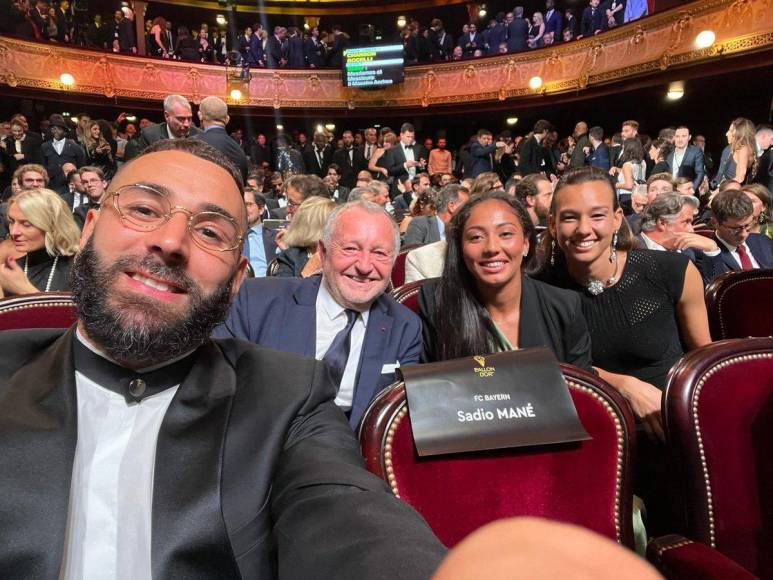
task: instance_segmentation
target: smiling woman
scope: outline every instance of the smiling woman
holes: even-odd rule
[[[527,278],[521,273],[532,261],[537,247],[534,224],[520,202],[500,190],[476,196],[462,206],[452,218],[447,236],[448,247],[443,274],[439,281],[424,285],[420,295],[420,314],[424,323],[424,360],[442,360],[534,346],[550,345],[559,361],[590,369],[590,341],[578,298],[570,293]]]
[[[49,189],[33,189],[21,193],[9,201],[8,214],[10,236],[16,252],[25,254],[17,260],[10,257],[0,267],[0,286],[4,296],[53,291],[69,290],[68,276],[70,267],[70,259],[77,251],[80,234],[67,205],[59,195]]]

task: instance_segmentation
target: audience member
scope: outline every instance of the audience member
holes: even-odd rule
[[[539,120],[535,124],[532,132],[524,138],[519,147],[519,155],[520,155],[518,168],[521,175],[525,176],[532,173],[539,173],[544,171],[544,156],[542,144],[552,127],[548,121],[544,120]]]
[[[608,147],[604,141],[604,135],[603,128],[596,126],[590,129],[588,133],[588,137],[592,150],[586,153],[588,165],[601,169],[605,171],[609,171],[611,163],[610,158],[610,152]]]
[[[82,144],[85,154],[87,165],[99,167],[108,180],[113,176],[117,167],[116,160],[113,154],[112,148],[106,137],[110,137],[103,134],[99,121],[89,121],[82,137]]]
[[[545,227],[547,218],[549,214],[553,193],[553,185],[551,181],[542,174],[531,174],[526,176],[515,185],[514,194],[524,207],[535,226],[541,225]]]
[[[457,211],[469,198],[468,192],[458,185],[451,184],[442,188],[438,194],[436,203],[437,213],[433,215],[419,216],[413,218],[408,227],[403,241],[406,246],[421,244],[433,243],[445,238],[446,226]]]
[[[689,177],[692,181],[695,192],[699,189],[705,175],[705,170],[702,150],[690,144],[691,135],[688,128],[684,126],[680,126],[676,128],[674,135],[674,150],[668,155],[667,160],[670,170],[674,178],[681,177]]]
[[[52,141],[44,141],[41,147],[41,156],[49,178],[49,183],[52,188],[60,188],[66,184],[65,174],[61,168],[67,163],[73,163],[77,168],[87,164],[84,149],[73,140],[66,137],[68,128],[64,120],[57,117],[51,120]]]
[[[743,187],[742,190],[752,202],[753,208],[753,226],[750,232],[763,234],[773,238],[773,232],[769,227],[771,216],[771,196],[769,191],[765,186],[758,183],[752,183]]]
[[[657,138],[650,143],[645,161],[647,170],[647,176],[648,180],[653,174],[667,173],[671,173],[671,163],[667,160],[673,157],[673,152],[674,148],[673,144],[666,139],[662,138]]]
[[[642,213],[641,233],[635,237],[641,246],[650,250],[667,251],[676,251],[685,255],[699,268],[704,256],[716,255],[719,251],[717,244],[709,238],[695,233],[692,224],[695,214],[700,206],[697,198],[692,196],[674,192],[661,194],[646,205]]]
[[[247,214],[247,229],[243,249],[243,255],[247,258],[254,277],[262,277],[266,275],[268,265],[277,257],[279,249],[274,239],[274,232],[264,227],[262,223],[263,215],[266,205],[266,201],[264,196],[252,190],[246,189],[243,196]]]
[[[276,257],[277,263],[277,269],[274,275],[281,277],[310,277],[321,273],[322,265],[318,249],[318,243],[321,238],[326,221],[336,206],[335,202],[328,198],[313,195],[306,198],[297,209],[290,224],[281,239],[282,246],[286,248]]]
[[[756,168],[751,181],[763,185],[769,191],[773,190],[773,126],[764,124],[758,126],[755,135],[755,150],[757,159]]]
[[[620,167],[614,167],[610,169],[610,173],[616,176],[617,180],[615,185],[618,196],[621,202],[630,200],[635,184],[644,182],[646,173],[646,165],[644,161],[644,151],[640,140],[636,137],[623,141],[623,152],[619,159],[620,163]]]
[[[723,150],[717,176],[717,181],[733,180],[744,186],[749,181],[756,170],[757,160],[754,124],[750,120],[739,117],[732,122],[726,134],[728,146]]]
[[[18,114],[10,121],[10,134],[0,140],[0,163],[10,175],[20,166],[33,163],[42,164],[42,156],[41,152],[42,140],[41,136],[28,131],[28,121]]]
[[[242,147],[231,137],[226,133],[226,127],[230,120],[226,103],[218,97],[210,96],[203,99],[199,105],[198,115],[203,131],[195,135],[195,138],[203,140],[221,152],[239,168],[245,180],[249,172],[249,164],[248,159]]]

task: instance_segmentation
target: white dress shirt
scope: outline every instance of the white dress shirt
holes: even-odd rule
[[[406,161],[415,161],[414,149],[412,148],[408,149],[402,142],[401,144],[405,157]],[[416,166],[410,167],[406,165],[406,169],[409,176],[412,180],[416,174]]]
[[[58,155],[62,155],[63,150],[65,145],[66,138],[59,139],[61,140],[52,139],[52,144]]]
[[[719,241],[727,248],[733,258],[737,263],[740,269],[742,266],[741,261],[737,251],[737,246],[733,245],[726,241],[717,234],[716,236]],[[747,254],[752,264],[755,269],[759,269],[760,267],[751,250],[745,242],[744,245]]]
[[[316,347],[315,356],[316,360],[322,360],[337,334],[347,326],[347,318],[344,307],[338,304],[329,292],[323,280],[320,286],[315,305],[316,313]],[[367,326],[369,311],[364,311],[358,316],[352,328],[350,338],[350,352],[335,402],[341,408],[347,410],[351,408],[359,363]]]
[[[157,439],[164,416],[179,386],[175,386],[143,399],[141,403],[128,404],[123,396],[103,387],[76,371],[75,376],[77,399],[77,442],[73,466],[64,554],[60,576],[61,580],[91,579],[108,580],[151,579],[152,511],[153,479]],[[103,355],[78,334],[81,342],[96,353]]]
[[[677,178],[686,152],[686,148],[684,149],[675,148],[674,151],[672,167],[672,177]]]

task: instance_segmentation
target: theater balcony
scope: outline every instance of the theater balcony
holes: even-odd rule
[[[418,114],[486,109],[525,108],[548,103],[588,98],[646,86],[769,66],[773,61],[773,1],[697,0],[644,18],[590,38],[521,53],[438,64],[406,67],[405,82],[382,89],[353,89],[342,86],[341,73],[335,70],[252,70],[248,82],[239,79],[235,68],[119,55],[53,44],[43,44],[6,37],[0,38],[0,94],[96,104],[157,103],[170,93],[181,93],[195,103],[212,94],[223,98],[241,115],[269,116],[279,110],[288,115],[312,109],[331,114],[366,114],[376,109]],[[702,48],[695,41],[704,30],[713,32],[714,42]]]

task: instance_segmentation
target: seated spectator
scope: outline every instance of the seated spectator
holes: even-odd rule
[[[357,175],[355,187],[367,187],[373,179],[372,176],[368,170],[361,170]]]
[[[86,200],[73,209],[73,217],[78,227],[82,229],[85,223],[88,212],[90,209],[98,210],[105,192],[107,188],[108,184],[103,173],[99,167],[86,166],[78,170],[86,196]]]
[[[526,176],[515,185],[514,193],[515,197],[519,200],[526,210],[534,225],[545,225],[548,216],[553,195],[553,185],[551,181],[542,174],[532,174]]]
[[[329,217],[318,249],[323,269],[322,277],[301,278],[267,278],[247,280],[236,297],[224,324],[214,331],[216,336],[242,338],[264,346],[311,356],[326,362],[339,389],[335,404],[348,413],[350,425],[356,427],[372,398],[395,379],[395,367],[418,363],[421,350],[421,324],[416,316],[384,293],[389,283],[391,270],[399,250],[399,233],[393,220],[380,206],[359,200],[339,207]],[[344,346],[351,335],[348,353]]]
[[[523,276],[522,270],[528,268],[536,250],[536,234],[532,221],[520,203],[502,191],[477,195],[460,208],[450,224],[443,275],[438,282],[424,285],[419,300],[423,323],[424,357],[428,361],[449,359],[534,346],[550,345],[558,360],[590,369],[590,339],[577,296]]]
[[[321,273],[322,267],[317,250],[326,221],[336,206],[335,202],[327,198],[314,195],[305,199],[294,213],[292,220],[281,239],[284,250],[277,256],[278,268],[274,276],[283,277],[308,277]]]
[[[42,160],[41,150],[42,139],[39,134],[28,132],[28,125],[26,119],[20,115],[16,115],[10,123],[10,134],[0,140],[0,162],[8,173],[13,173],[19,166],[32,163],[40,164]]]
[[[773,229],[769,227],[771,216],[771,197],[770,193],[766,187],[759,183],[752,183],[743,187],[742,190],[749,198],[752,202],[753,208],[753,214],[754,222],[750,233],[759,233],[765,235],[770,238],[773,238]]]
[[[631,198],[631,204],[632,214],[626,216],[627,223],[633,235],[638,235],[641,231],[641,224],[642,218],[641,213],[647,205],[658,196],[664,193],[672,192],[676,190],[676,183],[673,179],[670,173],[655,173],[650,176],[646,183],[646,192],[634,191]]]
[[[469,193],[470,197],[495,190],[500,190],[504,187],[498,174],[494,172],[485,172],[478,175],[473,181]]]
[[[423,188],[418,191],[416,196],[413,200],[407,213],[400,222],[400,230],[401,234],[405,233],[409,225],[414,218],[421,216],[433,216],[437,213],[436,200],[437,195],[432,188]],[[403,199],[402,196],[396,199]]]
[[[682,194],[690,196],[696,196],[696,192],[693,185],[693,180],[688,177],[677,177],[676,180],[676,191]]]
[[[705,255],[714,255],[720,251],[715,241],[694,232],[692,223],[699,206],[698,199],[692,196],[674,192],[662,194],[650,202],[644,209],[642,216],[641,233],[636,237],[642,247],[652,250],[667,251],[676,251],[684,254],[694,263],[700,265],[701,258]]]
[[[22,192],[10,200],[7,211],[10,235],[16,251],[25,255],[20,259],[8,258],[0,267],[0,285],[2,297],[40,292],[69,290],[69,274],[71,257],[77,253],[80,233],[72,218],[70,210],[59,195],[49,189],[30,189]]]
[[[720,251],[717,255],[703,260],[702,274],[706,283],[723,273],[729,271],[762,268],[773,268],[773,240],[759,233],[750,233],[754,224],[753,203],[744,192],[737,190],[725,190],[715,196],[711,203],[712,218],[710,223],[715,229],[715,239]]]
[[[414,217],[407,228],[403,242],[406,245],[412,245],[432,243],[444,239],[446,226],[457,211],[470,197],[465,189],[457,185],[450,184],[441,189],[437,196],[437,214],[431,215]]]
[[[268,264],[277,257],[279,250],[274,238],[274,231],[264,228],[262,223],[266,202],[263,195],[250,189],[244,189],[244,201],[247,212],[248,229],[245,235],[243,254],[247,259],[252,272],[253,277],[262,277],[266,275]]]

